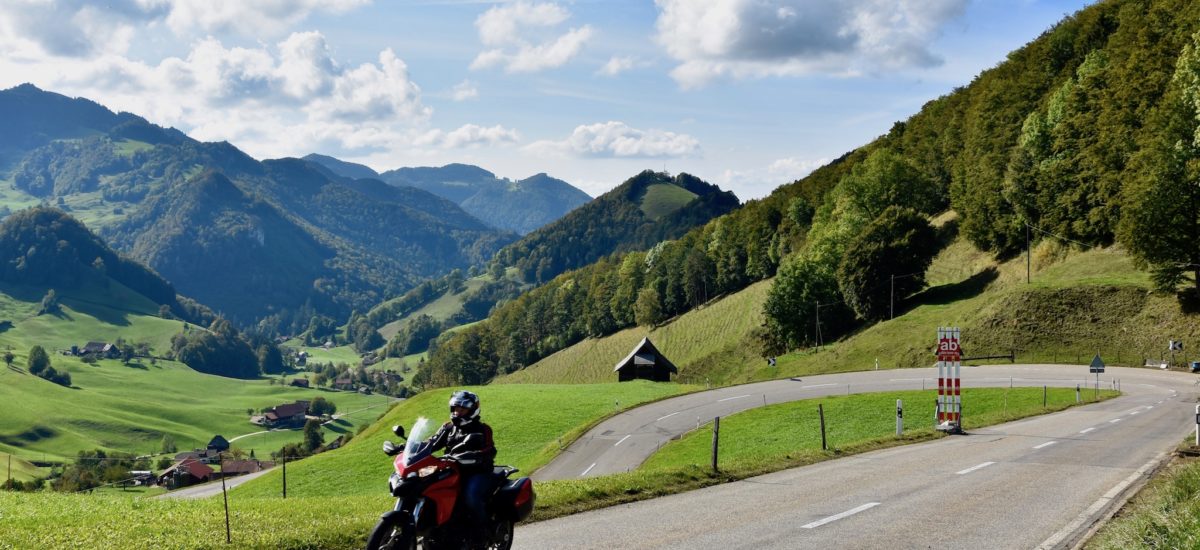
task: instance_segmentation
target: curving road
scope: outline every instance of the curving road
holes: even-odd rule
[[[691,548],[711,546],[738,548],[912,548],[916,547],[981,548],[1069,548],[1124,500],[1195,426],[1193,415],[1198,389],[1195,374],[1112,367],[1101,379],[1102,387],[1119,378],[1125,396],[1105,402],[979,430],[971,434],[859,455],[691,492],[520,526],[516,538],[516,548]],[[929,385],[931,369],[842,374],[740,386],[675,398],[636,409],[605,422],[571,446],[571,456],[554,462],[534,476],[546,479],[556,471],[578,475],[629,469],[674,434],[695,427],[696,416],[706,419],[763,404],[840,393],[876,391],[921,388],[921,375]],[[1074,386],[1088,378],[1086,367],[1030,365],[963,368],[963,385],[976,386],[1026,385]]]

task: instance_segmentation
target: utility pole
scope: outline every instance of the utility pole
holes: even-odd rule
[[[894,320],[894,286],[895,276],[893,273],[890,278],[891,283],[890,286],[889,312],[889,318]]]
[[[1030,227],[1027,221],[1025,224],[1026,228],[1027,246],[1027,284],[1031,284],[1031,244]]]

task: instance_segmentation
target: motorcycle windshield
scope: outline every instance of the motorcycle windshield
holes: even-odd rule
[[[412,464],[419,460],[429,453],[427,440],[432,434],[433,425],[428,418],[420,417],[413,425],[408,436],[404,451],[404,465],[407,466]]]

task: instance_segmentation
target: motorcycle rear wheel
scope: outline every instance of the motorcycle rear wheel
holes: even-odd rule
[[[513,544],[514,524],[511,520],[500,520],[495,524],[492,539],[492,544],[488,546],[488,550],[510,550]]]
[[[373,529],[368,538],[366,550],[417,550],[415,533],[408,532],[394,519],[382,518]]]

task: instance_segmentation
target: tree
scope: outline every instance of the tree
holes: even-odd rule
[[[308,410],[309,414],[316,416],[332,415],[336,413],[337,409],[335,404],[325,399],[324,397],[318,396],[311,401]]]
[[[846,304],[861,318],[869,320],[888,318],[893,287],[897,298],[908,296],[924,287],[924,273],[938,250],[937,235],[925,218],[912,209],[893,206],[887,209],[862,232],[848,247],[837,269],[837,281]]]
[[[49,289],[42,299],[38,315],[58,313],[60,311],[60,307],[57,295],[54,289]]]
[[[303,429],[304,447],[309,453],[313,452],[323,445],[324,441],[324,435],[321,426],[321,421],[314,419],[309,419],[305,424]]]
[[[27,363],[28,370],[32,374],[40,376],[50,367],[51,363],[50,358],[42,346],[38,345],[34,345],[30,350]]]
[[[3,356],[4,361],[7,366],[11,367],[13,362],[15,358],[14,354],[10,351],[6,351]]]
[[[277,346],[271,343],[264,343],[257,349],[257,357],[260,369],[263,373],[272,374],[277,374],[285,371],[282,354]]]
[[[166,454],[172,454],[178,451],[174,438],[168,434],[164,434],[160,443],[160,452]]]
[[[634,310],[636,321],[638,325],[649,326],[654,326],[663,319],[662,307],[658,291],[652,287],[647,287],[639,291]]]
[[[1200,33],[1195,33],[1180,56],[1167,95],[1158,113],[1162,131],[1150,137],[1151,143],[1133,162],[1143,169],[1136,171],[1142,176],[1126,187],[1118,237],[1140,263],[1150,266],[1156,286],[1162,290],[1173,291],[1191,275],[1193,292],[1200,293]]]
[[[763,309],[766,340],[772,343],[768,348],[775,351],[779,349],[787,350],[834,339],[845,327],[850,316],[842,301],[834,274],[822,263],[807,258],[793,257],[783,264],[767,296]],[[818,340],[818,317],[820,336]]]

